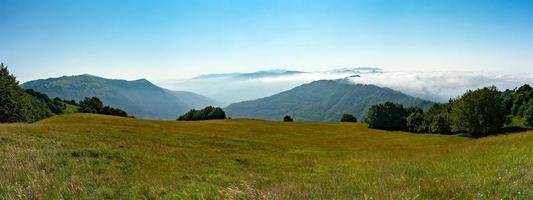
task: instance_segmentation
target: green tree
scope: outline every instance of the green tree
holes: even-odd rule
[[[370,107],[367,116],[367,122],[370,128],[382,129],[387,130],[406,130],[406,120],[408,112],[401,104],[389,102],[385,102],[387,103],[374,105]]]
[[[284,122],[293,122],[294,121],[291,116],[287,115],[285,115],[283,119]]]
[[[79,112],[86,113],[102,113],[104,106],[102,102],[99,98],[95,97],[85,97],[84,99],[80,101],[79,106]]]
[[[341,122],[357,122],[357,118],[354,115],[350,114],[343,114],[341,120]]]
[[[30,89],[26,89],[25,91],[36,99],[44,106],[48,108],[49,110],[55,114],[62,114],[66,108],[66,105],[58,98],[50,99],[46,94],[38,92],[34,90]]]
[[[113,108],[108,106],[104,106],[100,114],[111,115],[115,116],[128,117],[128,113],[122,110],[117,108]]]
[[[222,108],[217,107],[209,106],[202,109],[200,110],[192,109],[186,113],[180,116],[177,120],[185,120],[189,121],[200,120],[221,119],[226,119],[226,115]]]
[[[10,74],[6,66],[2,63],[0,63],[0,122],[33,122],[51,116],[51,112],[34,98],[28,94],[20,87],[18,82],[14,76]]]
[[[470,133],[474,136],[484,136],[497,131],[502,127],[505,121],[505,112],[500,92],[494,86],[478,89],[473,91],[469,90],[458,99],[453,102],[451,111],[452,127],[454,130],[461,131],[466,131]]]
[[[425,119],[426,127],[427,131],[433,133],[447,134],[451,133],[451,126],[450,115],[451,109],[450,104],[446,103],[444,104],[435,104],[430,107],[424,115]]]
[[[424,116],[424,113],[420,110],[421,111],[416,111],[411,113],[406,119],[406,126],[408,131],[410,132],[419,133],[426,132],[426,124]]]
[[[524,119],[527,126],[532,127],[533,127],[533,100],[530,100],[526,105],[524,111]]]

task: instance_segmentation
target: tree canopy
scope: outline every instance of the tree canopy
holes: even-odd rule
[[[117,108],[113,108],[109,106],[104,106],[103,102],[100,99],[96,97],[87,97],[85,98],[79,102],[79,112],[86,113],[95,113],[100,114],[117,116],[128,117],[128,116],[127,112]]]
[[[475,136],[484,136],[501,129],[505,122],[505,112],[500,92],[493,86],[491,87],[487,87],[471,91],[471,90],[468,91],[459,98],[453,101],[452,102],[451,116],[452,122],[452,128],[456,131],[465,131]]]
[[[34,90],[30,89],[26,89],[26,93],[27,93],[32,96],[36,99],[43,105],[49,109],[52,113],[57,114],[63,114],[64,110],[66,109],[66,105],[65,104],[62,100],[58,98],[50,99],[46,94],[38,92]]]
[[[402,104],[395,103],[389,102],[385,102],[387,103],[374,105],[369,108],[366,119],[368,124],[370,128],[382,129],[387,130],[406,130],[406,119],[408,115],[408,111],[404,107]]]
[[[343,114],[341,120],[341,122],[357,122],[357,118],[354,115],[350,114]]]
[[[0,63],[0,122],[32,122],[49,117],[53,114],[44,106],[37,100],[25,92],[25,90],[20,87],[18,82],[14,76],[10,74],[6,66],[2,63]]]
[[[200,110],[192,109],[186,113],[180,116],[177,120],[184,121],[208,120],[215,119],[225,119],[226,115],[224,111],[219,107],[208,106],[203,109]]]

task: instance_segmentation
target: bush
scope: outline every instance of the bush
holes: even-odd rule
[[[389,102],[385,102],[387,103],[374,105],[370,107],[367,116],[367,122],[370,128],[382,129],[387,130],[406,130],[406,118],[408,113],[406,109],[404,109],[403,105],[395,103]]]
[[[291,116],[287,115],[285,117],[284,115],[283,121],[286,122],[293,122],[293,120]]]
[[[218,107],[208,106],[203,109],[199,110],[197,110],[193,109],[186,113],[180,116],[177,120],[189,121],[202,120],[220,119],[224,119],[226,118],[226,114],[225,113],[222,109]]]
[[[40,120],[51,116],[53,114],[36,99],[30,95],[25,92],[25,90],[20,87],[18,82],[15,77],[9,73],[6,66],[2,63],[0,63],[0,122],[32,122]]]
[[[341,120],[341,122],[357,122],[357,118],[351,114],[343,114]]]
[[[452,128],[457,131],[465,131],[472,134],[472,136],[486,136],[501,129],[505,121],[505,112],[501,97],[501,93],[494,87],[487,87],[473,91],[469,90],[462,96],[458,99],[452,102],[451,116],[452,122]]]

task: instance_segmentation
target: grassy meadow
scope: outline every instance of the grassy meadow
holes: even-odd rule
[[[416,134],[368,129],[364,123],[307,122],[286,123],[256,120],[225,120],[186,122],[142,120],[89,114],[69,114],[54,117],[31,124],[0,124],[0,199],[533,199],[533,131],[475,139],[458,136]]]

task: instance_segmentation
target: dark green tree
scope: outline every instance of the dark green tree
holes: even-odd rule
[[[26,89],[26,93],[27,93],[32,96],[36,99],[44,106],[48,108],[52,113],[57,114],[62,114],[66,108],[65,102],[64,104],[61,99],[57,98],[51,99],[46,94],[38,92],[34,90],[30,89]]]
[[[426,127],[427,131],[432,133],[449,134],[451,133],[451,126],[450,115],[451,109],[450,104],[446,103],[444,104],[435,104],[427,110],[424,115],[425,119]]]
[[[125,117],[129,117],[128,116],[127,112],[126,112],[122,110],[117,108],[113,108],[108,106],[104,106],[100,114],[109,115]]]
[[[406,126],[408,131],[411,132],[418,133],[427,132],[426,128],[426,124],[423,111],[421,109],[420,111],[416,111],[412,112],[411,113],[406,119]]]
[[[223,119],[225,119],[226,115],[225,113],[222,109],[218,107],[209,106],[202,109],[200,110],[192,109],[186,113],[180,116],[177,120],[185,120],[189,121],[200,120]]]
[[[102,113],[104,106],[102,102],[99,98],[95,97],[87,97],[85,98],[79,102],[79,112],[86,113]]]
[[[46,118],[52,115],[51,112],[34,98],[28,94],[20,87],[18,82],[14,76],[10,74],[6,66],[2,63],[0,63],[0,122],[33,122],[42,119]]]
[[[287,115],[285,115],[283,119],[284,122],[293,122],[294,121],[291,116]]]
[[[370,128],[382,129],[387,130],[406,130],[406,120],[408,112],[401,104],[394,103],[390,102],[385,102],[387,103],[374,105],[369,108],[366,119],[368,124]]]
[[[533,100],[530,100],[526,105],[524,111],[524,116],[525,124],[530,127],[533,127]]]
[[[453,102],[451,112],[452,128],[457,131],[465,131],[470,133],[474,136],[485,136],[499,130],[504,125],[505,119],[505,112],[500,92],[494,86],[478,89],[473,91],[469,90],[458,99]]]
[[[343,114],[341,120],[341,122],[357,122],[357,118],[354,115],[350,114]]]

